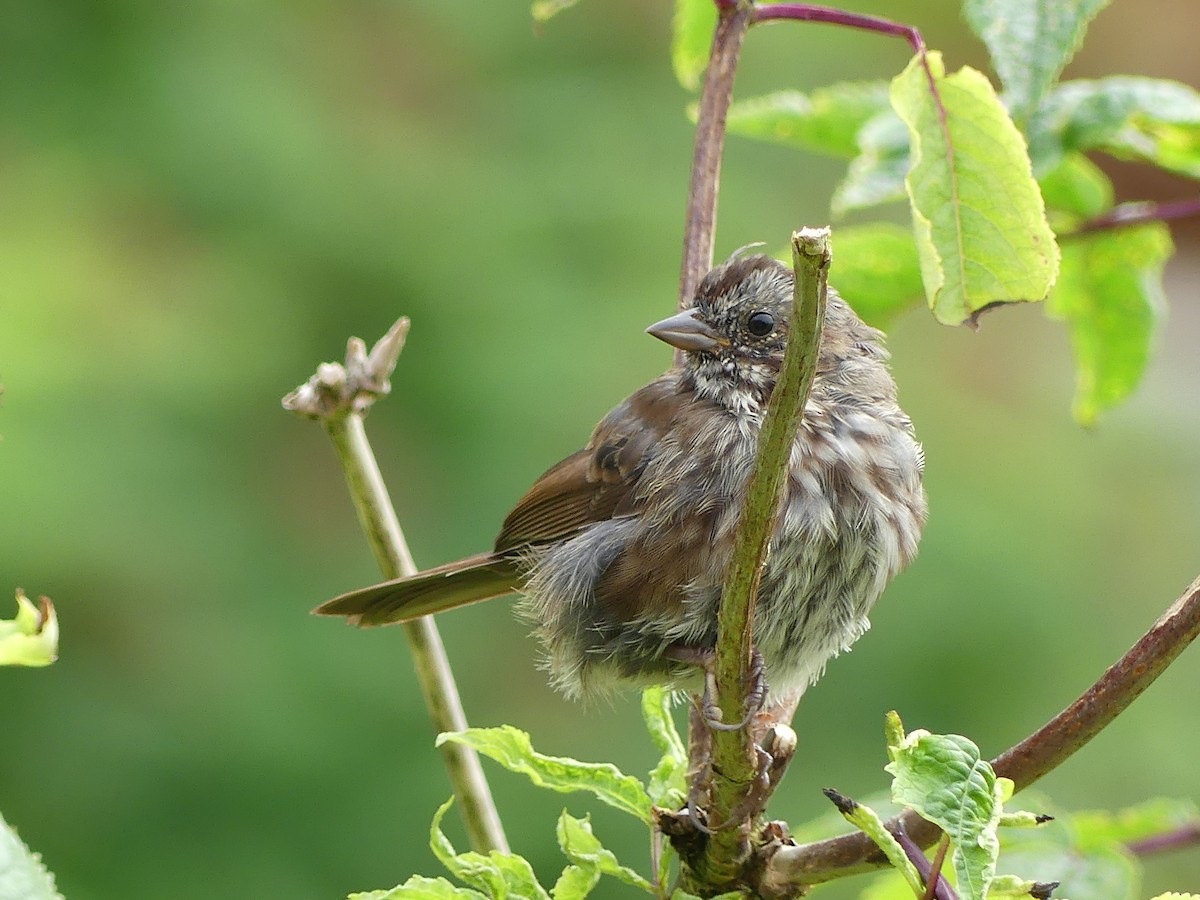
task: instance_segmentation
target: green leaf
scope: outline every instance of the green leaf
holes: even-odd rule
[[[635,816],[650,825],[651,820],[651,801],[640,781],[622,773],[615,766],[605,763],[586,763],[567,758],[545,756],[533,750],[528,733],[504,724],[495,728],[473,728],[460,732],[443,733],[437,737],[437,746],[447,741],[464,744],[493,759],[511,771],[526,775],[536,785],[562,792],[589,791],[607,804]]]
[[[1048,316],[1068,323],[1076,368],[1076,389],[1072,413],[1081,424],[1093,425],[1100,414],[1122,402],[1140,382],[1148,361],[1151,345],[1165,308],[1161,270],[1174,249],[1165,223],[1148,224],[1082,235],[1065,243],[1062,274],[1045,308]]]
[[[432,823],[430,833],[430,846],[435,856],[458,879],[483,891],[486,896],[502,900],[506,898],[525,900],[552,900],[538,883],[529,863],[522,856],[493,850],[486,855],[473,851],[458,854],[440,829],[441,820],[454,801],[452,797],[437,810]]]
[[[556,830],[558,842],[565,855],[576,866],[586,871],[592,871],[600,875],[609,875],[625,883],[642,889],[650,893],[655,893],[654,886],[635,871],[620,864],[612,852],[604,848],[592,831],[588,818],[579,819],[571,816],[565,809],[560,816]]]
[[[589,895],[600,879],[601,873],[594,868],[582,868],[578,866],[570,865],[565,868],[551,890],[551,896],[556,900],[579,900]]]
[[[347,900],[487,900],[487,896],[471,889],[456,886],[443,878],[430,878],[414,875],[403,884],[388,890],[381,890],[349,894]]]
[[[995,872],[999,848],[997,825],[1001,810],[1002,785],[998,788],[996,776],[973,742],[959,735],[935,735],[923,730],[915,730],[896,743],[890,741],[888,751],[892,761],[884,768],[894,776],[892,787],[893,800],[914,810],[943,829],[953,841],[953,865],[960,895],[971,900],[984,900]]]
[[[1139,900],[1140,876],[1139,866],[1130,854],[1115,846],[1108,849],[1082,853],[1071,847],[1045,841],[1045,843],[1022,843],[1018,849],[1004,851],[1000,865],[1024,879],[1045,882],[1056,881],[1061,883],[1054,896],[1073,900]]]
[[[688,90],[696,90],[700,85],[701,78],[707,66],[718,17],[716,6],[711,0],[675,0],[671,54],[673,70],[679,83]]]
[[[882,81],[841,83],[815,90],[810,94],[789,90],[734,102],[728,111],[727,128],[729,133],[765,140],[808,151],[849,159],[859,154],[858,135],[863,126],[882,112],[895,119],[890,110],[888,84]]]
[[[946,114],[944,126],[919,56],[892,82],[892,103],[908,127],[912,144],[912,168],[905,182],[910,197],[926,295],[937,319],[948,324],[959,324],[993,303],[1042,300],[1047,294],[1057,273],[1059,255],[1022,139],[984,75],[968,67],[946,77],[940,54],[928,53],[928,62]]]
[[[1200,900],[1200,895],[1194,894],[1185,894],[1173,892],[1166,893],[1157,895],[1153,900]]]
[[[42,863],[39,855],[30,851],[28,847],[20,841],[15,831],[0,816],[0,900],[63,900],[56,889],[53,877]]]
[[[547,21],[559,13],[577,4],[580,0],[537,0],[532,4],[531,13],[534,21],[540,23]]]
[[[1094,218],[1112,207],[1113,199],[1113,186],[1108,176],[1086,157],[1080,153],[1071,153],[1061,159],[1059,164],[1039,178],[1042,194],[1048,209],[1056,227],[1061,226],[1061,230],[1071,230],[1084,220]]]
[[[920,305],[923,298],[920,262],[911,230],[887,222],[840,228],[835,235],[834,279],[838,292],[867,323],[884,329],[901,313]]]
[[[657,765],[649,774],[648,793],[653,805],[677,810],[686,799],[686,774],[688,766],[687,752],[671,715],[671,692],[659,685],[644,690],[642,697],[641,707],[645,724],[653,742],[662,755]]]
[[[971,28],[987,45],[995,69],[1005,87],[1009,108],[1015,121],[1023,122],[1033,113],[1041,99],[1057,80],[1063,69],[1080,47],[1088,24],[1111,0],[964,0],[964,15]]]
[[[0,665],[15,665],[38,667],[49,665],[57,658],[59,628],[54,608],[49,598],[41,597],[36,607],[19,588],[16,592],[17,614],[12,620],[0,620]]]
[[[859,155],[852,160],[845,176],[836,189],[832,201],[832,210],[837,217],[851,210],[871,207],[905,199],[905,179],[910,169],[910,143],[908,130],[893,109],[889,109],[868,121],[858,133]]]
[[[1105,810],[1076,812],[1070,818],[1077,845],[1083,849],[1112,844],[1126,844],[1174,831],[1200,823],[1200,808],[1191,800],[1167,798],[1158,798],[1114,812]]]
[[[1072,81],[1059,85],[1029,124],[1030,149],[1039,173],[1053,167],[1066,152],[1099,149],[1121,158],[1148,161],[1165,169],[1194,178],[1200,178],[1200,93],[1186,85],[1172,81],[1138,77],[1116,76],[1102,79]]]

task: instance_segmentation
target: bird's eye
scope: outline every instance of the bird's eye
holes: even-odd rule
[[[751,335],[758,337],[763,337],[771,333],[775,325],[774,317],[769,313],[764,311],[760,311],[752,314],[747,321],[747,328]]]

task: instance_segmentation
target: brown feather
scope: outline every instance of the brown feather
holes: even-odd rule
[[[364,627],[392,624],[513,593],[519,586],[519,565],[515,558],[496,553],[484,553],[415,574],[344,594],[326,602],[313,611],[318,615],[345,616],[351,623]]]

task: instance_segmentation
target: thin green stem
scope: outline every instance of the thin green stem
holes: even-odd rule
[[[363,417],[358,411],[322,420],[342,465],[358,518],[386,579],[409,575],[417,571],[365,432]],[[436,733],[465,730],[468,725],[447,656],[438,629],[429,616],[402,625],[408,639],[418,680]],[[508,852],[508,843],[477,755],[471,748],[447,741],[440,747],[472,848],[483,853],[494,849]]]

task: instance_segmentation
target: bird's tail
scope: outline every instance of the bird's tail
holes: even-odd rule
[[[513,593],[519,587],[519,560],[497,553],[484,553],[405,577],[347,593],[326,602],[314,610],[315,615],[345,616],[350,623],[365,627],[392,624]]]

